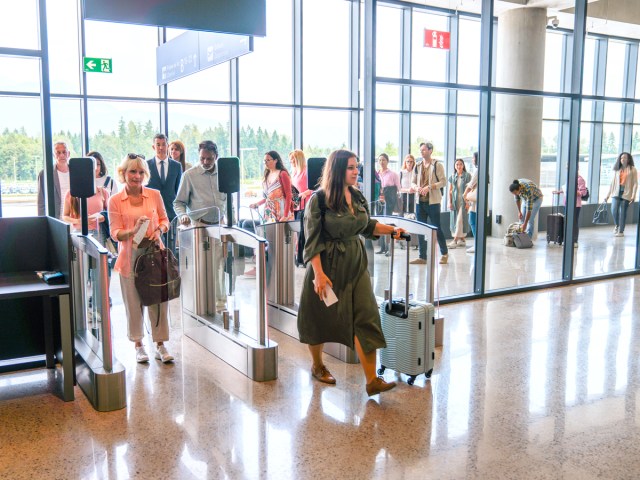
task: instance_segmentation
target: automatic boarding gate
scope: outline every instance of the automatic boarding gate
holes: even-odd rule
[[[75,326],[75,367],[77,383],[97,411],[112,411],[126,407],[126,387],[124,367],[113,355],[109,298],[109,289],[108,252],[93,236],[85,236],[74,232],[71,236],[73,250],[72,265],[73,306]]]
[[[265,279],[267,268],[265,256],[266,240],[238,227],[217,225],[207,226],[195,222],[195,226],[179,228],[178,234],[181,281],[181,296],[184,334],[253,380],[258,381],[267,381],[276,379],[278,375],[278,344],[269,338],[268,331]],[[256,261],[256,279],[238,279],[245,267],[245,257],[238,252],[246,250],[254,250]],[[243,287],[238,287],[237,282],[245,282]]]
[[[296,255],[297,240],[300,229],[300,221],[294,221],[266,224],[258,226],[258,232],[264,231],[269,247],[267,275],[268,309],[269,325],[274,328],[298,340],[297,320],[298,302],[306,270],[295,266],[294,259]],[[411,235],[425,235],[428,239],[426,281],[426,290],[421,300],[434,304],[435,298],[434,278],[437,240],[436,236],[437,230],[433,227],[414,220],[392,216],[371,216],[384,223],[393,224],[398,227],[403,228]],[[358,357],[353,349],[336,343],[326,343],[323,351],[347,363],[358,363]],[[365,244],[369,263],[369,271],[373,278],[375,261],[372,243],[368,240]],[[376,297],[384,298],[384,292],[376,292]],[[441,328],[442,322],[436,323]]]
[[[306,269],[296,267],[294,261],[300,229],[300,220],[262,224],[257,227],[257,231],[264,234],[269,246],[267,275],[268,311],[269,325],[274,328],[294,338],[299,339],[297,320],[298,302],[302,287]],[[325,343],[324,351],[329,354],[347,363],[358,363],[358,359],[354,350],[341,344],[333,343]]]

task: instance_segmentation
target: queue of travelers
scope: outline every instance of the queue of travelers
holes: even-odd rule
[[[386,345],[380,324],[378,308],[367,269],[367,257],[361,237],[380,240],[380,253],[388,253],[388,234],[397,239],[404,230],[371,218],[370,205],[384,215],[403,215],[436,226],[441,265],[448,264],[448,249],[465,247],[469,231],[475,238],[477,221],[478,153],[473,154],[474,175],[468,172],[463,158],[455,159],[452,172],[447,178],[444,163],[433,157],[434,144],[424,141],[420,146],[420,162],[411,154],[405,155],[399,174],[391,169],[389,155],[379,154],[376,177],[379,188],[373,203],[367,201],[361,190],[363,164],[348,150],[334,150],[325,162],[318,191],[308,187],[306,158],[302,149],[289,152],[290,174],[278,151],[265,151],[261,199],[251,204],[249,208],[263,211],[260,222],[269,223],[301,219],[304,225],[300,254],[306,270],[298,314],[298,328],[301,342],[308,345],[311,359],[311,377],[322,383],[335,385],[336,379],[321,360],[325,342],[336,342],[355,349],[362,365],[368,395],[374,395],[391,389],[396,385],[376,375],[376,350]],[[219,192],[217,167],[218,147],[213,141],[205,140],[198,145],[199,162],[193,167],[187,162],[184,143],[175,140],[169,144],[166,135],[159,133],[151,141],[155,156],[147,161],[143,154],[131,153],[124,156],[113,177],[109,175],[106,162],[99,152],[91,151],[86,155],[95,159],[96,194],[87,200],[89,228],[100,241],[99,224],[108,224],[108,235],[119,247],[114,269],[118,273],[127,320],[128,339],[134,344],[136,361],[144,364],[150,360],[144,345],[146,312],[155,358],[165,364],[174,361],[165,344],[169,339],[168,302],[144,307],[134,285],[133,265],[146,244],[165,249],[164,236],[169,229],[173,218],[181,225],[219,225],[227,214],[226,194]],[[632,154],[622,152],[613,167],[614,173],[605,202],[611,198],[616,238],[624,235],[627,207],[636,198],[638,182]],[[70,152],[66,142],[54,143],[54,208],[56,216],[70,223],[74,231],[80,228],[79,200],[70,195],[69,164]],[[544,197],[538,185],[529,179],[514,179],[508,189],[513,194],[522,230],[532,237],[536,218]],[[219,241],[213,248],[217,264],[215,302],[217,313],[227,307],[222,245]],[[449,200],[451,240],[446,243],[440,220],[443,195]],[[44,179],[41,171],[38,180],[38,214],[44,215]],[[426,264],[426,239],[419,238],[418,255],[410,264]],[[340,306],[322,307],[330,289],[334,291]],[[578,174],[577,192],[582,199],[589,194],[584,179]],[[243,228],[255,231],[256,221],[241,222]],[[581,205],[579,197],[574,218],[577,223]],[[575,223],[573,243],[577,246],[578,227]],[[474,254],[474,245],[465,250]],[[553,193],[564,193],[565,186]]]

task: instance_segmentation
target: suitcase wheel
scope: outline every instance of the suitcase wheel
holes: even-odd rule
[[[409,376],[407,383],[409,385],[413,385],[416,378],[416,376],[415,375]]]
[[[380,366],[382,367],[377,370],[378,375],[383,375],[385,371],[386,367],[383,365]]]
[[[430,369],[429,371],[425,373],[425,376],[428,380],[431,376],[433,371],[433,369]]]

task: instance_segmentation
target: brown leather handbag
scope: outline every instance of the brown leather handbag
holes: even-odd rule
[[[162,249],[154,244],[147,248],[146,252],[137,258],[134,266],[135,284],[143,305],[147,306],[159,304],[179,297],[181,282],[178,261],[170,249]]]

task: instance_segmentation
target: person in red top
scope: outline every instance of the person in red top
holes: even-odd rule
[[[264,198],[258,202],[251,204],[250,208],[257,208],[262,205],[265,205],[264,212],[264,222],[266,223],[293,220],[293,213],[291,179],[278,152],[274,151],[270,151],[265,154],[264,160],[265,166],[264,177],[262,185]]]

